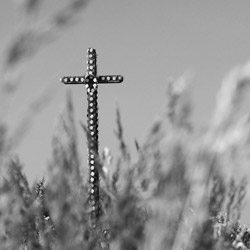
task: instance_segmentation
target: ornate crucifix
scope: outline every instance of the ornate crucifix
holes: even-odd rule
[[[90,187],[89,192],[89,203],[91,208],[91,212],[90,217],[94,228],[97,222],[100,215],[99,190],[99,173],[96,168],[96,164],[98,153],[98,112],[97,93],[98,84],[107,83],[121,83],[123,80],[123,76],[119,75],[105,75],[97,76],[97,68],[96,59],[97,57],[95,49],[89,48],[87,51],[87,73],[83,76],[69,76],[61,78],[61,82],[65,84],[85,84],[87,91],[88,108],[87,109],[87,122],[89,134],[88,139],[88,153],[89,175],[89,183]]]

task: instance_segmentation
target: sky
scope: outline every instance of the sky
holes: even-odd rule
[[[196,125],[201,127],[209,121],[215,106],[216,94],[225,75],[235,66],[244,64],[249,60],[250,22],[250,0],[244,0],[140,0],[92,0],[73,26],[57,34],[57,39],[44,48],[34,57],[29,60],[24,70],[20,81],[25,82],[11,102],[10,109],[6,115],[8,120],[13,127],[25,116],[29,105],[37,96],[52,85],[54,93],[52,101],[36,116],[30,129],[25,138],[16,149],[24,168],[25,173],[30,181],[41,178],[44,173],[51,154],[51,138],[54,131],[56,118],[65,104],[66,91],[71,89],[74,105],[80,143],[84,146],[86,142],[85,136],[80,129],[79,120],[86,124],[86,94],[84,86],[66,86],[60,83],[59,79],[63,76],[70,75],[84,75],[86,68],[86,49],[92,47],[96,49],[98,56],[98,74],[120,74],[124,76],[124,83],[117,85],[106,85],[99,86],[100,151],[107,145],[114,152],[118,144],[114,134],[116,101],[121,111],[121,116],[128,145],[133,149],[135,137],[140,143],[143,138],[147,129],[158,114],[164,112],[166,86],[170,77],[177,78],[187,72],[193,72],[193,86],[192,99],[194,104],[193,119]],[[4,58],[5,49],[13,36],[26,25],[14,3],[19,1],[2,1],[0,3],[0,38],[1,58]],[[39,18],[44,20],[70,1],[64,0],[44,1]],[[87,158],[87,150],[83,150],[83,159]]]

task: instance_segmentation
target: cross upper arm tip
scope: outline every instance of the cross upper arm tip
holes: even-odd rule
[[[94,48],[90,47],[91,48],[88,48],[87,52],[90,53],[96,53],[96,50]]]

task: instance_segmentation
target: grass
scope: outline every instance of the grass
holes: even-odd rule
[[[144,142],[140,145],[136,142],[138,153],[137,158],[132,160],[124,137],[120,111],[117,108],[117,130],[116,135],[119,142],[120,153],[110,162],[111,155],[107,150],[100,156],[98,164],[101,175],[101,197],[103,214],[96,230],[92,230],[89,223],[87,200],[88,196],[87,185],[87,177],[83,175],[78,153],[73,104],[69,94],[67,98],[65,114],[58,119],[58,125],[52,141],[53,147],[52,158],[49,165],[50,176],[47,180],[43,179],[33,187],[30,188],[18,159],[10,154],[4,125],[1,134],[1,170],[0,193],[1,204],[0,211],[1,234],[0,241],[1,249],[146,249],[239,249],[250,249],[250,231],[240,220],[248,183],[245,177],[237,182],[232,171],[235,162],[248,163],[247,158],[248,134],[247,119],[234,122],[230,116],[217,118],[217,112],[226,113],[237,96],[238,86],[243,81],[241,72],[246,67],[242,67],[234,80],[234,90],[223,112],[219,100],[212,125],[202,134],[197,135],[184,111],[191,109],[189,102],[181,102],[186,90],[183,86],[181,91],[175,92],[174,83],[169,83],[168,94],[168,104],[166,110],[158,120],[153,123]],[[231,140],[240,122],[240,140]],[[223,95],[224,85],[221,90]],[[242,154],[243,149],[246,154]]]

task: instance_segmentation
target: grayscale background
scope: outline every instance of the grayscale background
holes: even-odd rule
[[[60,83],[59,79],[63,76],[70,75],[84,75],[86,68],[86,49],[92,47],[97,50],[98,58],[98,74],[123,74],[124,82],[119,85],[99,85],[100,152],[107,145],[115,155],[118,146],[114,132],[116,126],[115,119],[116,101],[121,111],[121,115],[126,141],[130,147],[133,155],[135,153],[134,138],[142,142],[147,129],[156,117],[164,112],[166,100],[166,88],[169,78],[176,79],[183,75],[191,76],[192,88],[193,113],[192,118],[197,128],[203,129],[210,120],[215,107],[216,95],[223,79],[231,69],[248,61],[250,57],[250,0],[101,0],[90,1],[71,26],[55,35],[55,39],[51,41],[33,57],[27,60],[19,79],[24,82],[9,103],[4,116],[10,127],[10,131],[15,131],[16,127],[29,111],[28,107],[36,97],[50,89],[52,96],[50,102],[40,112],[33,114],[34,118],[28,132],[15,149],[23,164],[25,173],[30,181],[38,180],[45,174],[46,166],[51,154],[51,139],[54,132],[57,115],[61,112],[65,103],[66,90],[71,90],[74,104],[79,140],[83,160],[87,160],[86,139],[80,127],[80,121],[86,124],[86,94],[84,86],[66,86]],[[0,64],[4,65],[4,56],[11,40],[21,30],[36,23],[26,23],[19,10],[14,3],[21,4],[21,0],[12,1],[0,0],[0,47],[1,51]],[[45,1],[38,13],[40,23],[70,1],[64,0]],[[250,217],[245,213],[245,220],[249,221]]]

